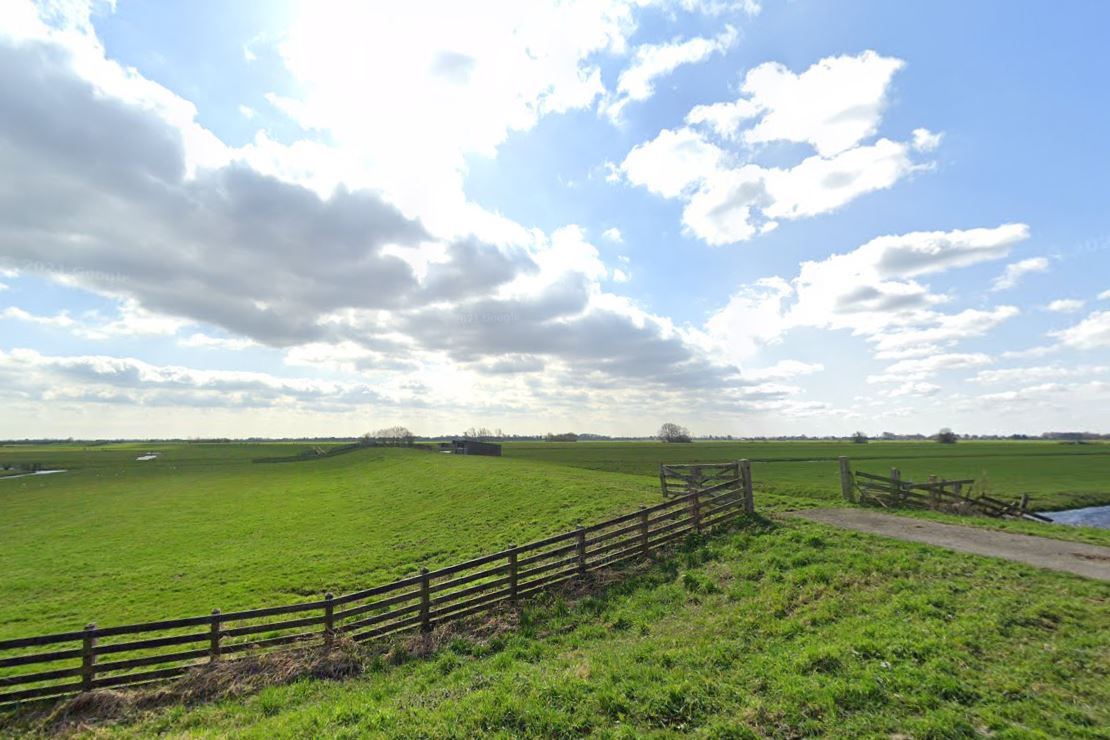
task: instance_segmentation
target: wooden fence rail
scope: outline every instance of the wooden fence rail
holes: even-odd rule
[[[900,469],[892,468],[889,476],[850,470],[847,457],[840,459],[842,492],[846,500],[889,508],[908,507],[960,513],[970,513],[999,518],[1019,518],[1047,522],[1052,522],[1050,518],[1028,510],[1028,496],[1022,496],[1020,500],[1008,502],[983,494],[972,496],[965,493],[965,487],[970,488],[974,479],[946,480],[931,475],[926,483],[917,483],[902,479]]]
[[[291,645],[330,644],[336,635],[345,634],[360,642],[410,630],[430,631],[436,625],[486,611],[598,570],[650,555],[654,550],[752,511],[749,474],[746,486],[730,486],[676,496],[629,514],[435,570],[422,569],[418,574],[377,587],[303,603],[230,612],[215,610],[206,615],[111,627],[88,624],[83,630],[0,641],[0,704],[54,697],[101,688],[161,681],[241,653]]]

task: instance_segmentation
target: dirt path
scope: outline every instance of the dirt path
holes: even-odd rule
[[[961,526],[857,509],[810,509],[788,514],[812,521],[903,540],[934,545],[957,551],[1002,558],[1044,568],[1068,572],[1103,581],[1110,581],[1110,547],[1062,541],[1044,537],[1016,534],[976,527]]]

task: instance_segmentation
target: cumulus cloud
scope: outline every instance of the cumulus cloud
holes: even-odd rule
[[[602,383],[607,378],[631,379],[656,387],[725,387],[736,370],[710,363],[669,321],[637,309],[602,291],[601,281],[628,275],[609,271],[580,228],[570,225],[547,234],[519,229],[514,243],[492,243],[468,234],[446,240],[375,191],[340,186],[327,195],[255,168],[249,152],[224,151],[226,161],[191,162],[194,110],[168,92],[145,81],[131,98],[107,93],[85,74],[78,51],[49,33],[0,41],[0,82],[5,90],[5,116],[0,119],[0,170],[19,173],[19,187],[0,203],[0,252],[5,260],[57,278],[64,271],[70,284],[117,299],[129,312],[116,327],[104,320],[95,327],[101,332],[173,334],[190,323],[199,327],[183,344],[196,348],[251,343],[294,350],[300,347],[356,347],[361,356],[348,362],[361,372],[445,363],[487,363],[508,354],[577,366],[579,383]],[[618,18],[575,53],[614,46],[626,31]],[[568,77],[563,92],[536,92],[553,111],[570,104],[580,86]],[[441,72],[462,65],[472,77],[492,74],[481,57],[471,69],[459,59],[435,58]],[[460,145],[467,150],[496,145],[503,133],[486,129]],[[307,100],[332,101],[327,92],[315,91]],[[69,324],[76,318],[39,317]],[[526,127],[540,112],[529,109]],[[214,328],[231,338],[215,340]],[[112,74],[135,75],[115,66]]]
[[[999,291],[1015,287],[1024,275],[1047,270],[1050,262],[1044,257],[1035,257],[1026,259],[1007,265],[1003,273],[993,280],[992,290]]]
[[[867,381],[871,383],[903,383],[907,381],[921,381],[934,376],[943,371],[976,367],[991,364],[993,358],[983,353],[945,353],[934,354],[924,357],[901,360],[886,367],[882,373],[868,376]]]
[[[713,246],[739,242],[774,229],[783,220],[806,218],[833,211],[867,193],[889,188],[923,165],[916,163],[911,154],[930,150],[923,140],[939,144],[939,135],[920,129],[913,144],[883,138],[867,141],[877,134],[892,77],[904,63],[868,50],[858,55],[825,58],[798,75],[778,63],[766,63],[748,71],[738,100],[694,107],[687,115],[685,127],[663,130],[653,139],[633,147],[619,167],[628,181],[662,197],[684,200],[683,224],[694,234]],[[783,141],[812,148],[815,153],[789,166],[765,166],[758,163],[760,145]]]
[[[1064,345],[1072,349],[1089,350],[1110,347],[1110,311],[1095,311],[1076,325],[1063,330],[1051,333]]]
[[[924,382],[915,382],[912,381],[899,384],[884,391],[883,395],[890,398],[919,397],[926,397],[935,395],[941,391],[941,386],[934,383]]]
[[[1086,365],[1070,366],[1053,365],[1049,366],[1035,366],[993,369],[980,371],[970,379],[975,382],[985,384],[1030,383],[1045,380],[1059,380],[1067,378],[1089,378],[1110,373],[1110,367]]]
[[[782,380],[817,373],[824,370],[824,365],[820,363],[808,363],[796,360],[783,360],[767,367],[754,369],[746,368],[743,374],[746,379],[758,382],[774,380]]]
[[[912,133],[912,146],[914,150],[921,152],[931,152],[938,148],[943,138],[943,134],[932,132],[925,128],[915,128]]]
[[[201,332],[196,332],[178,341],[181,346],[190,348],[215,349],[237,351],[258,346],[254,341],[244,338],[212,336]]]
[[[42,401],[77,401],[162,406],[168,405],[214,407],[240,406],[263,407],[311,404],[314,409],[344,411],[352,404],[387,404],[392,402],[367,385],[278,377],[266,373],[222,370],[201,370],[187,367],[155,365],[138,359],[91,355],[71,356],[48,356],[32,350],[16,349],[7,352],[0,350],[0,378],[4,379],[5,392]],[[419,403],[419,399],[411,398],[408,403]]]
[[[1056,299],[1046,304],[1045,309],[1051,312],[1060,313],[1074,313],[1079,311],[1085,306],[1086,302],[1079,299]]]
[[[1110,290],[1102,291],[1098,296],[1098,300],[1110,300]]]
[[[617,227],[612,227],[605,230],[602,234],[603,237],[608,240],[615,243],[623,243],[623,237],[621,232]]]
[[[727,25],[725,30],[714,38],[697,37],[684,40],[677,39],[661,44],[642,44],[634,50],[630,64],[620,74],[617,83],[615,97],[602,109],[614,124],[620,122],[623,110],[629,103],[647,100],[654,94],[656,80],[673,72],[681,66],[702,62],[714,54],[726,52],[737,40],[736,29]]]
[[[762,116],[757,124],[743,132],[742,139],[749,144],[783,141],[811,144],[820,156],[828,157],[849,149],[876,132],[886,101],[887,92],[894,74],[905,65],[901,60],[885,57],[869,50],[854,56],[847,55],[822,59],[801,74],[796,74],[780,63],[763,63],[747,73],[741,91]]]
[[[796,276],[789,280],[780,277],[764,278],[735,292],[726,306],[714,313],[706,323],[705,332],[726,356],[738,363],[755,354],[762,347],[780,342],[789,331],[800,328],[845,329],[866,338],[874,347],[879,359],[898,359],[926,352],[938,352],[964,339],[980,336],[1019,313],[1012,305],[947,313],[938,310],[949,299],[945,294],[935,292],[919,278],[1007,256],[1014,245],[1029,237],[1025,224],[1005,224],[997,227],[939,232],[916,232],[878,237],[849,252],[802,263]]]

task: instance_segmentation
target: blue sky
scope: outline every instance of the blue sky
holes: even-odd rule
[[[0,38],[5,95],[0,116],[0,437],[212,436],[350,434],[400,423],[427,435],[482,425],[525,434],[567,430],[646,435],[665,420],[687,424],[695,434],[847,434],[855,431],[1003,433],[1107,429],[1104,410],[1110,400],[1110,227],[1104,179],[1110,168],[1110,101],[1104,93],[1110,56],[1101,39],[1110,11],[1097,3],[1021,7],[1010,4],[683,0],[453,4],[30,2],[8,2]]]

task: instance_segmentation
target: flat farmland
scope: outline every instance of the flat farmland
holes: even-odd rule
[[[381,736],[571,735],[728,737],[895,734],[925,737],[969,737],[978,734],[1096,737],[1106,722],[1107,592],[1105,584],[1017,564],[832,529],[824,525],[757,516],[718,536],[689,539],[674,554],[639,566],[611,586],[573,602],[560,593],[525,601],[514,629],[488,641],[461,634],[429,657],[363,658],[362,676],[343,681],[300,680],[246,696],[140,712],[78,729],[91,735]],[[103,626],[303,601],[362,588],[562,531],[659,501],[658,464],[752,459],[758,511],[841,504],[836,457],[848,454],[859,469],[880,473],[896,465],[907,476],[977,477],[999,496],[1029,492],[1042,508],[1109,502],[1110,446],[1038,443],[698,443],[674,446],[648,442],[508,443],[501,458],[452,456],[416,450],[371,448],[287,462],[258,462],[268,458],[293,458],[337,445],[305,442],[0,446],[0,462],[68,472],[0,481],[0,639],[76,629],[93,620]],[[1107,531],[977,519],[976,523],[1109,544]],[[0,711],[0,734],[39,733],[35,715]]]
[[[347,454],[300,462],[254,463],[255,458],[294,455],[314,447],[306,444],[148,444],[140,445],[0,447],[0,463],[37,463],[69,472],[1,481],[0,490],[0,639],[77,628],[91,621],[106,625],[308,600],[331,590],[341,594],[411,574],[420,567],[445,565],[500,548],[514,541],[522,543],[660,500],[657,483],[650,478],[517,459],[464,457],[401,449],[363,449]],[[157,460],[136,461],[145,452],[159,452]]]
[[[574,443],[508,443],[502,458],[463,457],[400,449],[361,449],[347,454],[295,462],[261,463],[256,459],[295,456],[328,444],[278,443],[56,445],[0,447],[0,463],[67,469],[65,473],[4,480],[0,489],[0,638],[73,629],[93,620],[103,625],[307,600],[330,590],[341,593],[408,575],[421,566],[435,567],[548,535],[659,500],[658,464],[751,458],[760,510],[835,504],[840,500],[836,457],[848,453],[859,469],[880,472],[899,465],[906,477],[976,477],[998,496],[1030,493],[1036,506],[1048,509],[1110,502],[1110,446],[1039,443],[874,443],[863,445],[800,442],[664,444],[648,442],[582,442]],[[159,453],[156,460],[136,461],[147,452]]]
[[[1069,444],[1035,441],[993,442],[963,441],[949,446],[933,442],[874,441],[865,445],[839,442],[778,441],[758,442],[696,442],[689,444],[666,444],[655,442],[624,442],[590,441],[570,443],[510,443],[504,448],[507,456],[603,471],[655,477],[660,462],[681,463],[715,462],[745,458],[753,460],[753,476],[758,490],[809,500],[837,501],[840,493],[837,457],[848,456],[854,469],[886,475],[892,466],[901,469],[903,478],[923,481],[931,474],[950,479],[974,478],[991,495],[1016,498],[1029,493],[1033,508],[1051,510],[1110,504],[1110,444]]]

